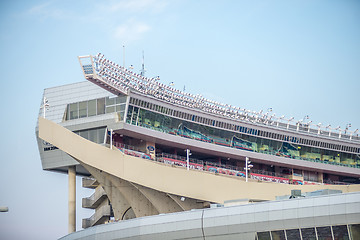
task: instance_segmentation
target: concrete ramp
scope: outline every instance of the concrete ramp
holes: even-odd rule
[[[127,155],[116,149],[111,149],[101,145],[91,142],[68,130],[60,125],[46,119],[39,117],[39,137],[44,140],[52,144],[76,159],[82,164],[98,170],[117,178],[148,188],[171,195],[175,195],[215,203],[222,203],[227,200],[242,199],[274,200],[276,196],[290,194],[292,189],[299,189],[303,192],[313,191],[323,189],[337,189],[346,192],[351,192],[360,191],[360,185],[296,185],[250,181],[246,183],[243,178],[228,176],[195,170],[188,171],[184,168],[173,167],[154,161],[135,157]]]

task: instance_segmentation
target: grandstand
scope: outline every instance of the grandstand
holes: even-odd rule
[[[74,185],[74,174],[85,176],[82,186],[95,189],[94,195],[83,200],[83,207],[95,209],[94,215],[82,221],[85,228],[116,220],[121,220],[208,207],[236,199],[246,199],[250,201],[262,201],[275,200],[276,196],[288,194],[293,189],[300,189],[305,192],[323,189],[336,189],[345,192],[359,191],[360,163],[360,140],[358,129],[350,130],[348,125],[344,129],[314,123],[305,119],[295,122],[293,118],[277,117],[271,110],[258,112],[214,101],[201,96],[178,90],[160,82],[159,78],[148,78],[115,63],[99,54],[79,57],[81,68],[87,81],[83,82],[45,89],[36,132],[43,169],[52,171],[68,173],[70,186]],[[69,208],[69,232],[74,231],[74,209]],[[251,169],[246,162],[247,157],[251,160]],[[73,196],[69,196],[69,204],[74,201]]]

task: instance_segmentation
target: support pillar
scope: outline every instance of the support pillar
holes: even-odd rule
[[[324,181],[323,177],[324,177],[322,172],[319,172],[318,175],[318,181],[319,183],[323,183],[323,179]]]
[[[68,171],[68,233],[71,233],[76,231],[76,170],[75,166],[69,166]]]

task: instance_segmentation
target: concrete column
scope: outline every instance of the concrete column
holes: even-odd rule
[[[76,231],[76,171],[75,166],[69,166],[68,171],[68,232],[71,233]]]
[[[323,174],[324,173],[320,172],[318,174],[318,181],[319,183],[323,183]]]

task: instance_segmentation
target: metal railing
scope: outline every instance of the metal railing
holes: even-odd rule
[[[239,173],[244,173],[244,169],[242,167],[238,167],[230,165],[219,164],[214,162],[206,161],[199,160],[194,158],[190,158],[188,162],[195,164],[199,164],[204,167],[200,169],[198,168],[192,168],[197,170],[204,171],[212,172],[211,170],[207,170],[206,166],[210,166],[218,168],[217,173],[227,175],[234,175],[240,177],[245,177],[245,175],[233,173],[235,171]],[[255,180],[262,180],[262,178],[267,179],[262,181],[274,180],[272,182],[285,183],[290,183],[289,174],[285,174],[281,173],[271,172],[263,170],[251,169],[250,177]],[[178,155],[166,153],[160,153],[156,155],[155,159],[148,159],[166,164],[169,164],[163,159],[166,158],[181,161],[185,164],[176,166],[186,167],[186,157]],[[309,184],[313,183],[316,184],[323,184],[321,183],[304,180],[302,183]],[[123,148],[128,147],[131,149],[137,149],[136,147],[128,145],[122,144]],[[275,178],[281,178],[289,180],[288,182],[280,182]],[[331,184],[349,184],[345,183],[336,181],[332,181]],[[302,177],[301,174],[294,173],[294,175]],[[324,184],[329,184],[330,179],[329,181],[324,181]],[[255,176],[257,174],[262,176]],[[256,174],[252,176],[251,174]],[[295,181],[298,182],[300,181]]]

